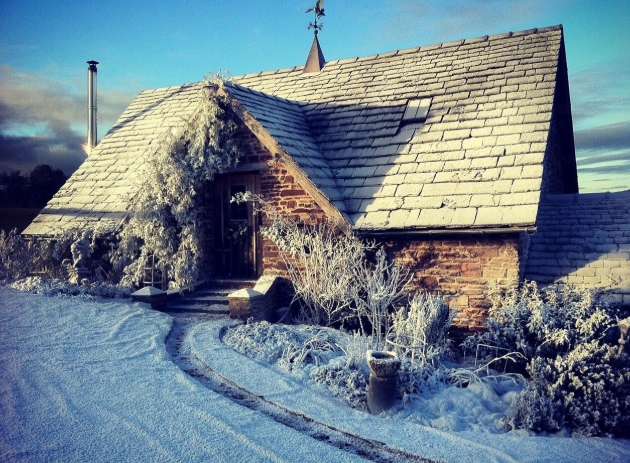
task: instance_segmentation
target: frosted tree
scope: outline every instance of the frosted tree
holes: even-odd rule
[[[224,93],[213,90],[222,85],[221,78],[215,78],[214,87],[207,87],[200,92],[198,109],[180,130],[170,134],[146,162],[141,172],[139,192],[134,201],[133,212],[120,235],[120,245],[114,253],[114,264],[120,270],[124,268],[123,284],[133,284],[142,281],[144,268],[156,261],[168,280],[170,287],[178,288],[193,284],[201,275],[205,254],[204,241],[209,225],[209,218],[203,215],[202,194],[205,185],[217,174],[236,164],[239,158],[239,143],[235,136],[237,125],[235,117],[230,108],[228,98]]]

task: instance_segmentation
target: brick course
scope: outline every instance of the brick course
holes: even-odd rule
[[[519,236],[498,236],[464,238],[458,237],[449,237],[430,239],[417,239],[413,238],[391,239],[384,241],[389,256],[409,270],[414,278],[408,290],[425,290],[444,296],[451,308],[457,310],[455,325],[468,330],[474,330],[482,328],[490,305],[487,298],[488,285],[494,281],[505,284],[519,278]]]

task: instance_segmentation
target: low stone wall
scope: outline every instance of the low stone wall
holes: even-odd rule
[[[253,289],[242,289],[229,294],[227,297],[230,311],[230,317],[244,320],[253,319],[253,321],[272,321],[276,308],[276,297],[279,278],[276,276],[262,276],[257,282]]]

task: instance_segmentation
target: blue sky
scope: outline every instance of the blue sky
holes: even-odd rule
[[[0,4],[0,170],[26,170],[45,162],[71,173],[85,158],[80,146],[86,139],[86,60],[98,60],[99,137],[103,136],[130,102],[143,89],[198,81],[211,72],[223,70],[235,75],[304,64],[313,37],[306,27],[312,16],[304,13],[316,0],[253,1],[249,0],[93,1],[3,0]],[[327,0],[320,41],[327,60],[360,56],[459,39],[560,24],[564,26],[581,192],[630,190],[630,0]]]

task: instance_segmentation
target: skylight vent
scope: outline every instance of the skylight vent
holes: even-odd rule
[[[407,105],[405,112],[401,121],[401,126],[413,123],[424,123],[428,115],[432,99],[430,98],[419,98],[408,100]]]

